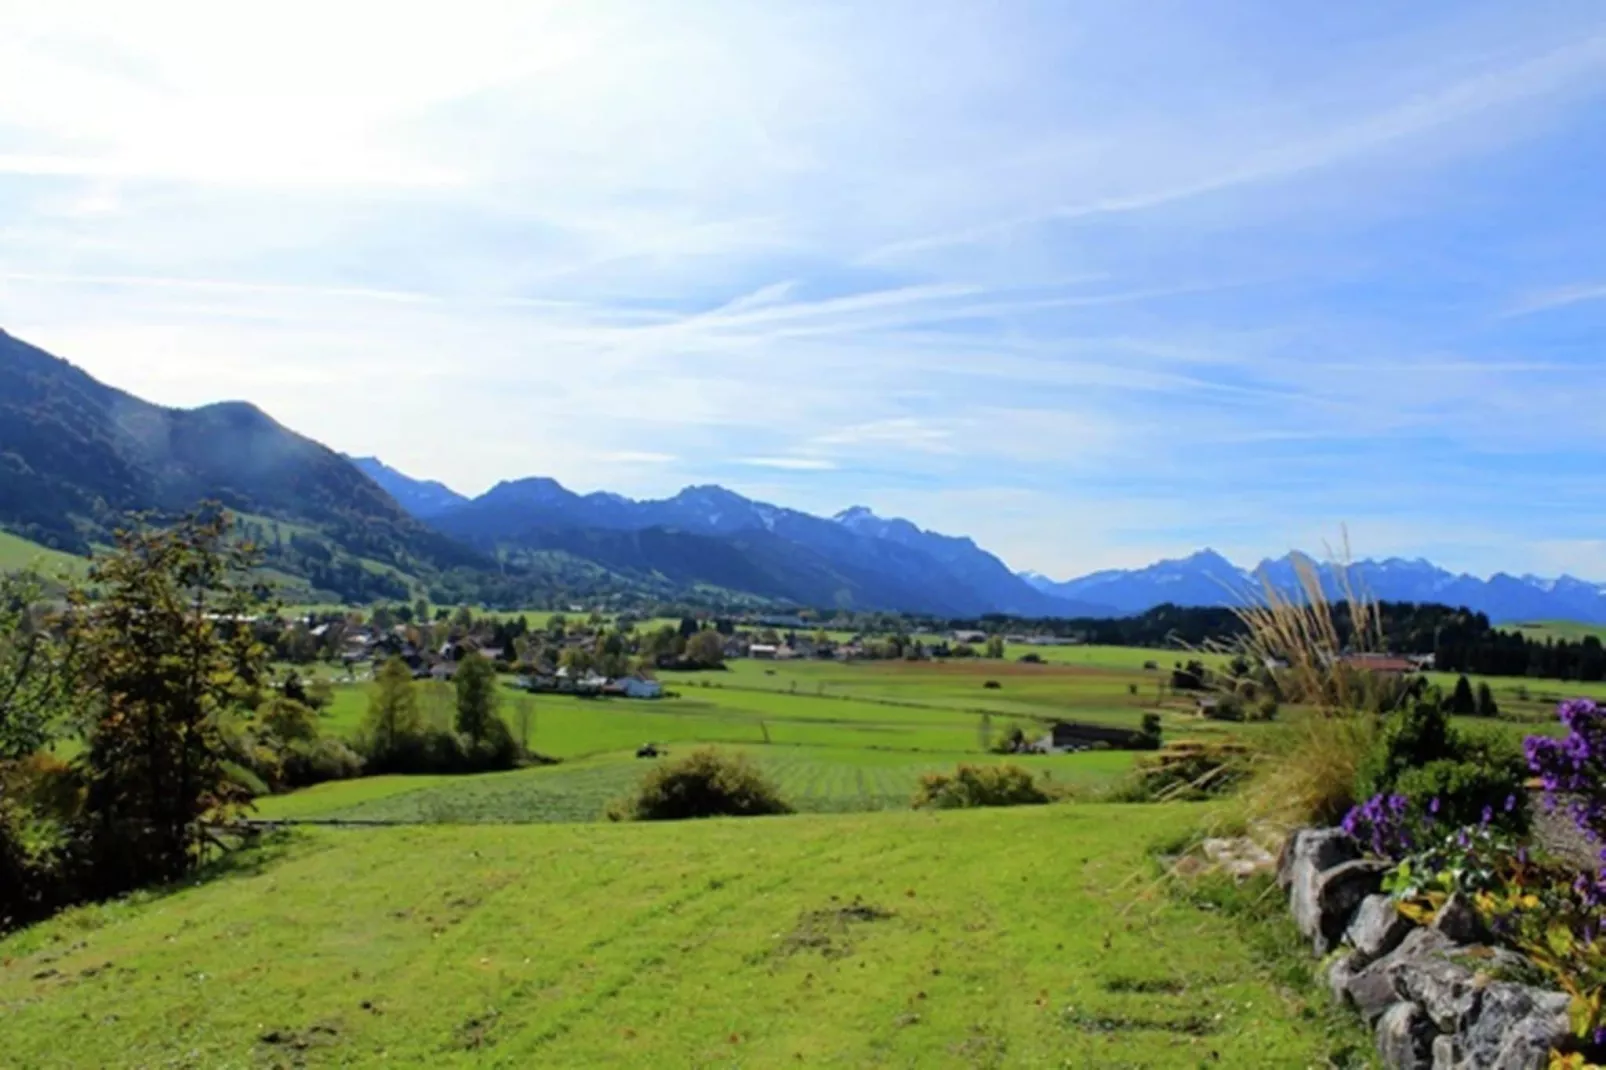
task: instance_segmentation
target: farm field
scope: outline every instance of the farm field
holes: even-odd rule
[[[452,826],[300,832],[209,882],[72,912],[0,941],[0,1006],[6,1007],[6,1065],[27,1068],[133,1065],[294,1066],[1299,1066],[1332,1065],[1338,1049],[1368,1049],[1365,1036],[1330,1032],[1321,1008],[1274,984],[1227,917],[1199,911],[1159,893],[1148,849],[1197,825],[1198,807],[1076,805],[989,811],[828,815],[624,826]]]
[[[1597,625],[1568,621],[1540,621],[1518,624],[1513,628],[1528,638],[1540,641],[1548,639],[1576,642],[1591,636],[1606,642],[1606,625]]]
[[[271,818],[371,820],[405,823],[463,822],[547,823],[599,821],[607,803],[634,788],[651,764],[624,753],[554,766],[469,777],[384,777],[331,783],[293,794],[260,799],[256,817]],[[907,809],[921,773],[954,768],[960,762],[989,760],[978,754],[907,753],[830,748],[770,746],[722,748],[747,754],[775,781],[784,797],[799,811],[818,813]],[[1106,751],[1071,755],[1018,757],[1012,760],[1062,785],[1092,787],[1111,783],[1131,768],[1132,752]]]
[[[1511,677],[1487,677],[1469,674],[1468,678],[1473,687],[1488,683],[1500,708],[1502,719],[1538,724],[1554,724],[1556,704],[1569,698],[1584,697],[1606,700],[1606,683]],[[1425,673],[1430,681],[1449,693],[1455,686],[1457,673]]]
[[[1067,719],[1135,729],[1156,703],[1160,673],[1070,666],[1036,666],[1007,662],[782,662],[738,661],[725,672],[659,674],[672,696],[661,700],[587,699],[549,693],[526,696],[509,688],[504,691],[503,715],[515,726],[521,704],[532,711],[531,749],[564,760],[619,750],[646,742],[770,743],[882,750],[960,752],[985,750],[984,733],[995,739],[1015,724],[1030,734],[1043,734],[1052,720]],[[337,684],[323,730],[348,735],[356,733],[366,710],[370,684]],[[439,719],[450,719],[453,699],[448,685],[420,684],[421,708]],[[1175,703],[1164,715],[1170,725],[1191,734],[1245,729],[1198,720]]]

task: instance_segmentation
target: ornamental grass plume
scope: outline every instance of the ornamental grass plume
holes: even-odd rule
[[[1278,824],[1336,823],[1356,804],[1355,787],[1361,767],[1378,733],[1378,712],[1399,699],[1399,681],[1345,664],[1346,656],[1383,651],[1381,619],[1376,601],[1353,584],[1349,575],[1350,551],[1346,534],[1339,554],[1328,553],[1339,599],[1332,599],[1318,564],[1302,556],[1294,558],[1295,589],[1278,588],[1264,571],[1259,577],[1260,588],[1234,610],[1246,633],[1222,650],[1267,667],[1279,697],[1303,710],[1286,729],[1265,739],[1260,771],[1245,794],[1251,811]]]

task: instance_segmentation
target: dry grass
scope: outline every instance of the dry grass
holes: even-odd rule
[[[1243,794],[1250,815],[1288,828],[1302,823],[1335,823],[1351,805],[1358,770],[1378,731],[1378,711],[1389,704],[1399,683],[1393,679],[1344,665],[1344,655],[1382,652],[1383,640],[1377,602],[1353,586],[1348,573],[1349,550],[1346,536],[1341,555],[1331,555],[1342,600],[1330,601],[1317,566],[1308,559],[1296,560],[1297,591],[1279,590],[1263,574],[1259,599],[1234,610],[1248,632],[1228,650],[1259,664],[1280,664],[1273,672],[1282,700],[1308,710],[1284,730],[1267,736],[1257,773]],[[1347,627],[1341,627],[1340,607],[1347,611]]]

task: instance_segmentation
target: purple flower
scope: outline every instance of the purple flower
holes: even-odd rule
[[[1504,807],[1505,812],[1510,813],[1515,810],[1517,803],[1517,797],[1513,794],[1509,794],[1505,802]]]
[[[1429,806],[1429,812],[1434,815],[1438,814],[1440,807],[1440,799],[1436,796],[1431,799]]]

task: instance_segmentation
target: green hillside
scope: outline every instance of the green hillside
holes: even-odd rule
[[[1160,895],[1147,849],[1199,822],[1196,807],[1062,806],[1019,810],[717,820],[666,826],[433,827],[304,833],[209,883],[70,914],[0,941],[0,1006],[6,1007],[6,1065],[20,1067],[185,1066],[1294,1066],[1328,1065],[1335,1043],[1318,1012],[1270,978],[1230,920]]]
[[[26,569],[36,569],[49,573],[65,573],[71,575],[82,575],[88,568],[88,559],[48,548],[0,529],[0,572],[8,572]]]

